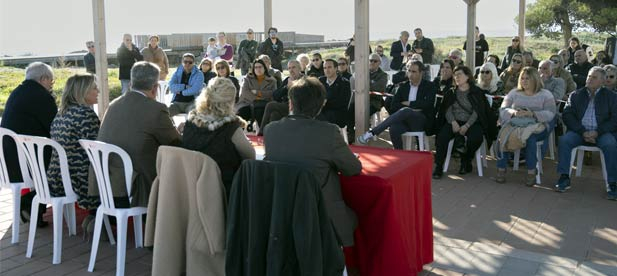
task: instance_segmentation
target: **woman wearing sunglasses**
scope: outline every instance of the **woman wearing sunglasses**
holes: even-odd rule
[[[554,69],[553,70],[553,76],[557,78],[560,78],[564,80],[566,85],[566,95],[575,90],[576,90],[576,84],[573,79],[571,73],[564,69],[564,61],[562,56],[557,54],[550,56],[550,61],[554,63],[556,65]]]
[[[518,78],[522,68],[523,57],[521,53],[517,53],[512,56],[511,64],[501,73],[500,78],[504,85],[504,91],[509,91],[518,86]]]
[[[233,76],[231,76],[230,70],[230,66],[228,62],[224,60],[219,60],[215,62],[215,68],[217,76],[227,78],[231,80],[236,89],[236,95],[235,102],[238,102],[240,87],[238,79]]]
[[[511,63],[511,61],[514,55],[515,54],[519,53],[520,55],[523,51],[523,50],[520,44],[520,37],[518,36],[514,36],[511,41],[511,45],[507,47],[507,49],[503,59],[503,62],[501,68],[502,71],[506,70],[506,69]]]

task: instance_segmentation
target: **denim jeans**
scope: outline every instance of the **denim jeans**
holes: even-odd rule
[[[390,136],[394,149],[403,149],[401,135],[406,132],[415,131],[424,131],[424,127],[426,119],[423,113],[415,111],[408,107],[404,107],[388,117],[381,123],[372,129],[373,134],[377,136],[388,128],[390,128]]]
[[[611,183],[617,181],[617,141],[615,136],[611,133],[605,133],[596,138],[596,145],[585,143],[582,135],[572,131],[567,131],[559,140],[558,153],[559,151],[557,172],[560,174],[569,174],[571,158],[571,152],[573,148],[582,145],[590,145],[599,147],[602,151],[605,160],[607,172],[607,182]]]
[[[120,81],[121,83],[121,93],[123,96],[126,92],[130,91],[130,80],[121,79]]]
[[[547,139],[555,126],[556,120],[554,119],[548,124],[548,128],[541,132],[542,133],[533,134],[527,139],[525,148],[520,150],[522,151],[524,150],[526,161],[526,165],[528,170],[532,170],[536,167],[537,163],[537,147],[536,143],[539,141],[544,141],[544,143],[541,147],[541,159],[544,156],[548,146],[548,141]],[[510,157],[511,152],[503,152],[501,158],[497,160],[497,168],[504,169],[507,167],[507,162]]]

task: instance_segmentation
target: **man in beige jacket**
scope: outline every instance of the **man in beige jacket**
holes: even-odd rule
[[[159,80],[166,80],[168,73],[169,64],[168,59],[163,49],[158,46],[160,39],[158,35],[154,35],[149,37],[149,44],[140,51],[145,61],[151,62],[157,64],[160,69]]]

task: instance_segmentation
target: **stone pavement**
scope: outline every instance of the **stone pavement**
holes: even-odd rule
[[[557,179],[555,161],[544,159],[543,184],[532,188],[523,186],[524,170],[507,173],[507,184],[498,184],[493,181],[496,172],[494,159],[489,161],[483,177],[478,177],[475,166],[473,173],[463,176],[456,175],[458,161],[451,162],[450,169],[443,179],[433,182],[432,188],[435,261],[427,266],[420,275],[617,275],[617,202],[606,200],[598,153],[594,153],[593,166],[585,166],[581,177],[573,177],[572,189],[562,195],[551,190]],[[64,227],[62,264],[51,265],[52,243],[52,227],[37,230],[33,259],[25,258],[28,224],[21,224],[20,244],[10,245],[12,208],[10,190],[0,190],[0,275],[115,275],[115,247],[101,240],[94,274],[87,272],[91,243],[82,240],[78,222],[78,235],[69,237]],[[127,248],[126,275],[149,275],[151,270],[152,253],[145,249],[135,249],[130,233]],[[389,145],[381,139],[370,144],[383,147]]]

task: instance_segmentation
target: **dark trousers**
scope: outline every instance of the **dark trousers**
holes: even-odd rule
[[[237,115],[241,117],[248,122],[251,123],[254,121],[257,121],[258,126],[261,126],[261,122],[265,111],[265,104],[262,108],[262,106],[256,106],[250,105],[252,106],[246,106],[239,109]]]
[[[355,126],[355,107],[353,101],[349,107],[347,115],[347,129],[349,141],[355,141],[355,130],[354,132]],[[369,105],[369,118],[375,113],[380,110],[378,110],[373,107]]]
[[[279,120],[288,115],[289,115],[289,107],[288,103],[271,102],[266,105],[259,130],[259,134],[263,134],[263,130],[264,130],[268,123]]]
[[[467,131],[465,135],[467,139],[466,140],[466,147],[467,149],[465,153],[461,158],[461,162],[469,162],[475,157],[475,153],[483,142],[483,129],[479,123],[474,123]],[[445,160],[447,154],[448,146],[450,140],[455,137],[451,124],[445,124],[440,130],[436,137],[436,146],[435,163],[438,168],[443,168],[443,164]],[[459,122],[459,125],[462,125],[466,122]]]
[[[422,112],[415,111],[408,107],[404,107],[388,117],[381,123],[372,129],[372,133],[377,136],[388,128],[390,129],[390,136],[394,149],[402,149],[402,134],[406,132],[423,131],[425,126],[426,118]]]

